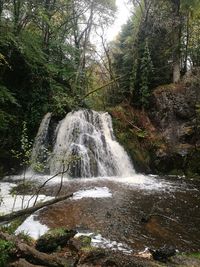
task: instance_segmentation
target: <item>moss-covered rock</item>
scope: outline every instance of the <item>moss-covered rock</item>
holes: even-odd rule
[[[156,132],[148,117],[147,113],[143,111],[135,110],[130,106],[126,104],[124,105],[118,106],[109,110],[113,118],[113,123],[115,134],[118,140],[124,147],[130,156],[132,160],[134,166],[137,172],[148,173],[152,172],[151,165],[152,154],[159,148],[164,145],[160,137]]]
[[[174,267],[178,266],[183,267],[199,267],[200,265],[200,253],[194,253],[190,254],[180,254],[172,258],[170,262],[171,265],[170,266]]]
[[[200,149],[193,149],[189,155],[187,156],[185,162],[186,160],[186,175],[189,177],[200,177]]]
[[[36,249],[42,252],[50,252],[55,251],[58,247],[62,247],[68,244],[68,242],[77,232],[74,230],[70,230],[63,228],[55,228],[57,229],[50,230],[45,234],[38,239],[36,243]]]
[[[162,85],[155,89],[152,94],[150,106],[151,108],[147,111],[134,109],[130,104],[125,103],[108,110],[112,115],[115,133],[120,143],[125,147],[132,159],[136,171],[141,172],[150,172],[160,174],[164,174],[185,175],[189,177],[200,177],[200,114],[200,84],[199,79],[200,69],[196,72],[194,72],[184,80],[178,84]]]
[[[89,236],[81,236],[73,238],[70,241],[70,246],[73,250],[78,251],[89,251],[93,250],[93,247],[91,245],[91,237]]]

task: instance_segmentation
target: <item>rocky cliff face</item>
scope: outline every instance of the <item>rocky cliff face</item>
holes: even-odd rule
[[[200,158],[200,152],[199,150],[200,146],[199,115],[197,111],[198,104],[200,103],[200,84],[198,80],[198,72],[196,74],[186,78],[181,84],[173,84],[165,86],[161,86],[154,91],[152,99],[150,116],[151,120],[162,137],[166,145],[165,149],[156,151],[155,158],[155,162],[152,162],[152,166],[160,172],[182,173],[189,175],[200,174],[200,168],[198,163]]]
[[[191,74],[178,84],[174,84],[164,85],[157,88],[153,92],[150,104],[151,108],[148,113],[140,110],[136,110],[127,103],[125,103],[115,108],[110,111],[113,117],[116,134],[119,140],[124,146],[131,156],[137,171],[140,172],[166,174],[177,174],[190,176],[200,176],[200,107],[198,113],[198,106],[200,102],[200,72],[196,72]]]

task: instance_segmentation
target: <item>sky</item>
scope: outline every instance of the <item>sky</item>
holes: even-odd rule
[[[120,32],[121,28],[122,25],[125,24],[128,19],[130,15],[130,8],[128,8],[128,5],[124,2],[127,2],[127,0],[116,0],[117,9],[118,9],[116,16],[116,19],[113,25],[108,29],[107,34],[107,41],[109,41],[114,40],[118,33]]]

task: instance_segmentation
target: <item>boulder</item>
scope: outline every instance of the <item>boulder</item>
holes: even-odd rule
[[[45,234],[38,239],[35,246],[38,251],[47,253],[55,251],[58,247],[62,247],[68,244],[69,240],[73,237],[74,237],[77,232],[74,230],[70,230],[61,228],[57,228],[57,229],[50,230]]]

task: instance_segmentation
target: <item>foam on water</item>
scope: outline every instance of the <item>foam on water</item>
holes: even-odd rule
[[[112,194],[107,187],[94,187],[94,188],[82,190],[78,191],[74,193],[72,199],[77,200],[84,198],[111,198],[112,196]]]
[[[46,225],[40,223],[37,219],[37,215],[31,215],[16,229],[15,234],[18,234],[22,232],[29,235],[32,238],[36,240],[42,235],[46,233],[49,229]]]
[[[108,176],[102,177],[96,177],[71,179],[67,177],[64,177],[63,182],[70,183],[77,183],[88,184],[92,182],[102,182],[102,183],[110,181],[114,183],[119,183],[123,185],[124,186],[128,186],[133,188],[134,189],[152,191],[166,190],[171,191],[177,190],[180,186],[181,185],[177,182],[168,181],[160,178],[155,175],[134,174],[133,176],[116,176],[106,177]],[[53,176],[34,174],[34,175],[31,173],[26,175],[26,179],[30,181],[37,181],[38,184],[42,184],[46,181],[49,180],[47,184],[48,185],[52,186],[60,183],[62,178],[61,176],[57,176],[52,179],[49,179]],[[17,181],[22,179],[22,177],[18,175],[19,176],[15,176],[9,177],[9,180],[13,181]]]
[[[97,235],[91,232],[80,232],[75,235],[75,238],[79,238],[81,236],[87,236],[91,237],[91,246],[93,247],[107,249],[114,251],[120,251],[126,254],[130,254],[132,253],[132,249],[129,248],[126,244],[119,242],[110,240],[103,237],[102,236],[101,234],[97,234]]]

